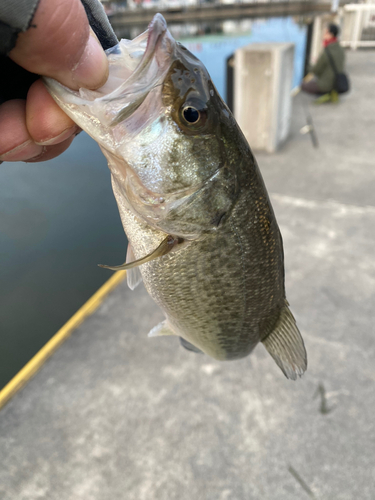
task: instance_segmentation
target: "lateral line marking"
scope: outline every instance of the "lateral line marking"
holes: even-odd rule
[[[64,341],[68,339],[74,330],[97,309],[107,295],[122,282],[126,275],[126,271],[116,271],[90,298],[58,331],[11,380],[0,392],[0,409],[20,390],[21,390],[43,365],[48,358],[61,346]]]

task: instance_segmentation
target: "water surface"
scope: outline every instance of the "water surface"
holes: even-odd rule
[[[105,160],[96,143],[82,132],[67,151],[56,159],[39,164],[13,163],[3,163],[0,168],[0,388],[19,370],[111,275],[111,271],[98,268],[97,263],[120,263],[124,261],[127,245],[110,184],[110,174]]]

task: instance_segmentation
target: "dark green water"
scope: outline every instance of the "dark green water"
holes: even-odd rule
[[[14,163],[3,163],[0,167],[0,388],[4,386],[110,276],[113,272],[96,267],[98,263],[118,264],[124,261],[127,243],[124,235],[110,183],[110,174],[105,159],[96,143],[82,132],[65,153],[52,161],[38,164]]]

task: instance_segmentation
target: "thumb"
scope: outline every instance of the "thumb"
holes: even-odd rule
[[[63,84],[73,89],[81,87],[96,89],[104,84],[108,76],[108,63],[104,51],[95,35],[90,29],[86,14],[80,0],[40,0],[38,7],[28,30],[18,36],[16,45],[9,55],[16,63],[29,71],[37,74],[54,78]]]

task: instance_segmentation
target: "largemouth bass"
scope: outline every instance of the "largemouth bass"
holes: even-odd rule
[[[112,269],[128,269],[128,285],[133,289],[142,279],[149,294],[165,313],[166,320],[152,329],[149,335],[177,335],[187,348],[203,352],[217,360],[234,360],[248,355],[261,341],[287,377],[293,379],[303,374],[307,365],[304,344],[285,297],[283,248],[281,235],[259,169],[248,144],[231,113],[217,92],[204,65],[182,45],[173,39],[162,16],[157,13],[146,32],[131,41],[123,40],[107,52],[109,63],[109,79],[102,89],[73,91],[50,79],[45,80],[50,93],[66,113],[98,142],[107,159],[112,176],[112,183],[122,222],[129,241],[126,263],[121,266],[103,266]]]

